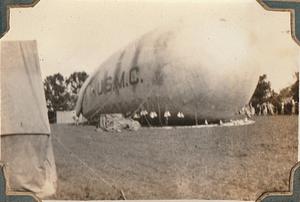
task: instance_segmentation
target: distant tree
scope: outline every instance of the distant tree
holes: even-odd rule
[[[66,84],[68,88],[69,91],[73,94],[78,94],[80,89],[82,86],[85,80],[87,79],[88,75],[87,73],[83,71],[84,72],[75,72],[70,75],[66,80]]]
[[[48,111],[53,112],[65,110],[69,110],[70,100],[70,95],[67,91],[66,85],[64,79],[64,77],[59,73],[49,76],[48,75],[44,81],[44,87],[46,100]]]
[[[290,86],[284,88],[280,90],[279,94],[279,98],[280,102],[286,102],[292,99],[295,99],[293,100],[298,101],[299,99],[299,72],[295,72],[296,82]]]
[[[290,99],[293,95],[292,96],[291,86],[287,86],[289,87],[286,87],[280,90],[279,94],[279,98],[280,102],[284,102],[285,100]]]
[[[250,101],[255,107],[257,104],[261,104],[269,100],[275,92],[271,90],[271,85],[270,81],[267,80],[267,76],[268,75],[264,74],[260,76],[259,79],[257,86],[253,95]]]
[[[279,108],[280,110],[281,104],[280,94],[279,94],[273,90],[272,89],[271,95],[268,99],[267,101],[271,103],[276,108],[272,109],[274,110],[274,113],[278,113]]]
[[[299,72],[297,72],[295,73],[296,81],[291,87],[291,92],[292,96],[295,101],[299,101]]]
[[[78,96],[78,94],[85,80],[87,79],[88,75],[86,72],[82,71],[83,72],[75,72],[70,75],[66,80],[67,91],[69,92],[70,96],[70,108],[73,109],[75,107]]]

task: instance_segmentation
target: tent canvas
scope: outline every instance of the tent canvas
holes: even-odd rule
[[[1,160],[6,166],[11,191],[32,191],[42,198],[54,194],[56,189],[56,184],[57,178],[50,134],[50,128],[47,114],[47,110],[40,69],[36,41],[1,41],[1,125]]]

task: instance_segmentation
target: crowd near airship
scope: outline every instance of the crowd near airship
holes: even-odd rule
[[[149,32],[108,58],[85,82],[80,91],[76,107],[77,115],[81,114],[88,119],[93,119],[101,114],[116,113],[121,113],[126,116],[137,117],[141,115],[155,117],[175,117],[188,119],[217,120],[224,120],[231,119],[244,105],[248,103],[256,87],[259,75],[259,66],[256,61],[257,50],[253,42],[253,34],[231,23],[217,20],[210,24],[197,24],[197,22],[187,20],[161,27]]]

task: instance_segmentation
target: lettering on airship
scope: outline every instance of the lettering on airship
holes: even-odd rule
[[[142,78],[140,78],[140,69],[138,66],[134,66],[127,72],[123,71],[119,71],[119,72],[114,74],[114,76],[110,76],[107,72],[104,75],[104,77],[96,82],[96,87],[90,89],[95,89],[97,90],[92,90],[92,93],[95,95],[101,95],[109,93],[114,92],[118,94],[120,89],[127,88],[125,87],[135,86],[140,83],[144,83]]]
[[[138,83],[139,81],[138,75],[139,73],[139,68],[140,67],[136,66],[132,68],[131,67],[129,74],[129,83],[132,85],[134,85]]]
[[[117,90],[125,87],[125,73],[124,70],[121,74],[121,76],[117,75],[119,74],[115,75],[114,80],[113,86],[114,90]]]
[[[115,94],[119,94],[119,90],[120,88],[124,88],[125,84],[125,79],[124,81],[125,76],[125,72],[122,72],[121,68],[122,64],[122,60],[125,54],[125,50],[123,50],[119,57],[114,73],[113,89],[111,89],[117,93]],[[121,73],[121,77],[120,75]]]

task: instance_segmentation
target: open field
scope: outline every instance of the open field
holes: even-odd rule
[[[119,193],[101,180],[101,178],[118,188],[123,190],[127,199],[223,199],[254,200],[264,191],[288,190],[288,182],[290,169],[297,162],[298,116],[274,116],[272,117],[255,117],[255,124],[245,126],[227,127],[177,129],[168,130],[143,128],[135,132],[110,133],[96,132],[93,126],[51,125],[58,176],[58,193],[51,199],[116,199]]]

